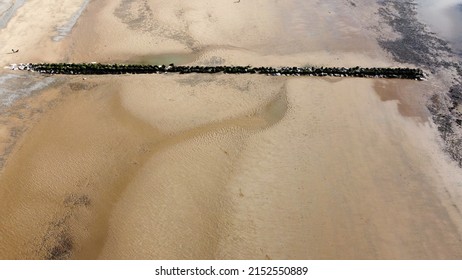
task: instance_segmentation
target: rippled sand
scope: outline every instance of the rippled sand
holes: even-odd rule
[[[0,258],[91,259],[459,259],[462,255],[458,188],[462,178],[461,173],[440,150],[436,131],[429,119],[422,96],[415,96],[426,86],[414,81],[379,81],[368,79],[274,77],[243,75],[131,75],[100,77],[68,77],[53,89],[62,96],[18,142],[0,176]],[[322,1],[242,1],[238,4],[228,1],[150,1],[145,2],[117,1],[95,1],[90,3],[70,36],[60,43],[70,61],[112,61],[157,59],[180,53],[185,62],[209,64],[300,65],[304,64],[386,66],[394,64],[378,46],[368,25],[373,19],[374,5],[358,8],[348,2]]]

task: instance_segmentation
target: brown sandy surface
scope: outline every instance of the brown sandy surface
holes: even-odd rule
[[[237,75],[198,75],[176,76],[125,75],[117,77],[70,77],[53,90],[63,96],[21,140],[11,154],[0,178],[0,258],[106,259],[457,259],[462,257],[460,201],[461,171],[441,152],[436,131],[424,106],[425,84],[411,81],[378,81],[362,79],[273,77]],[[147,1],[95,1],[90,4],[72,34],[59,45],[70,61],[157,60],[172,57],[195,64],[305,65],[388,66],[395,65],[377,45],[373,29],[367,28],[374,19],[374,4],[354,8],[349,1],[268,1],[169,1],[151,0]]]

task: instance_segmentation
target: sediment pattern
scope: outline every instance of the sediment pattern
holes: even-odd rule
[[[260,74],[276,76],[323,76],[346,77],[381,78],[410,79],[419,80],[424,80],[424,74],[421,69],[409,68],[363,68],[358,66],[353,68],[339,67],[281,67],[277,68],[269,67],[235,66],[177,66],[173,64],[167,65],[111,64],[87,63],[76,64],[56,63],[41,63],[39,64],[27,64],[11,65],[9,69],[16,70],[25,70],[47,74],[82,75],[107,75],[130,74],[156,74],[171,73],[188,74],[192,73],[213,74],[217,73],[232,74]]]

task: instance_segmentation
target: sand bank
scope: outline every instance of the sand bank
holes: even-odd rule
[[[211,75],[136,76],[71,78],[57,89],[65,97],[40,120],[22,140],[21,146],[12,153],[0,179],[0,216],[0,250],[2,258],[103,259],[460,259],[462,255],[459,205],[461,198],[454,189],[461,188],[461,173],[441,151],[436,130],[424,106],[424,96],[416,97],[422,86],[409,81],[376,81],[359,79]],[[334,5],[328,1],[242,1],[236,4],[231,1],[151,1],[96,1],[90,3],[68,39],[69,61],[112,61],[180,54],[191,55],[189,63],[242,64],[264,65],[393,66],[397,65],[379,46],[370,27],[376,19],[374,3],[361,7],[348,1]]]

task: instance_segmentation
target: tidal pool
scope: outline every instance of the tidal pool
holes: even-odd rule
[[[145,55],[132,58],[123,63],[125,63],[147,64],[152,65],[163,65],[161,64],[167,65],[173,63],[176,65],[182,65],[194,62],[200,57],[200,53],[195,52],[191,53],[171,53],[159,54]]]

